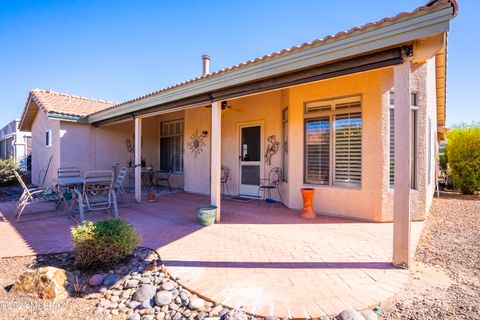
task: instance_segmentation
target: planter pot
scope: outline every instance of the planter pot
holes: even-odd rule
[[[201,207],[197,209],[197,216],[201,224],[205,226],[209,226],[213,224],[214,224],[216,218],[217,208],[216,206],[204,206],[206,207]]]
[[[302,188],[301,190],[303,201],[303,209],[300,216],[303,218],[308,219],[315,219],[316,215],[313,210],[313,201],[315,190],[312,188]]]
[[[157,199],[156,198],[155,194],[151,193],[148,193],[147,196],[147,201],[149,202],[153,202]]]

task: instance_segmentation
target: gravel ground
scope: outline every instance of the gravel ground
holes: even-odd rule
[[[51,319],[94,319],[92,311],[97,301],[93,300],[82,299],[78,297],[69,297],[63,303],[57,304],[43,300],[34,299],[26,294],[18,293],[7,293],[8,286],[14,283],[15,281],[22,272],[31,267],[37,267],[41,265],[50,265],[60,267],[64,267],[68,270],[68,263],[64,264],[60,263],[52,263],[53,259],[47,263],[39,263],[36,257],[21,257],[23,258],[4,259],[0,259],[0,319],[23,319],[27,320],[34,319],[44,320]]]
[[[396,299],[382,308],[382,319],[480,319],[480,196],[464,196],[454,193],[442,193],[440,199],[435,198],[416,253],[413,269],[414,273],[405,291],[399,294]]]

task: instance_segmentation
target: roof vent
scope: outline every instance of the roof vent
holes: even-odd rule
[[[202,76],[204,76],[210,73],[209,70],[210,60],[210,56],[205,54],[206,55],[202,55],[203,67],[203,71]]]

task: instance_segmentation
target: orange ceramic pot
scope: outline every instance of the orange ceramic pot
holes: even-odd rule
[[[156,198],[154,193],[148,193],[147,196],[147,201],[149,202],[153,202],[157,199]]]
[[[315,191],[313,188],[302,188],[301,190],[303,201],[303,209],[300,216],[303,218],[308,219],[312,219],[316,218],[316,214],[313,210],[313,199]]]

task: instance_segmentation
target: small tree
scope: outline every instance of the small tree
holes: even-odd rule
[[[15,179],[14,171],[19,169],[18,168],[16,161],[11,157],[10,157],[6,159],[0,159],[0,186],[2,185],[6,185],[12,183]]]
[[[470,125],[463,124],[454,126],[452,130],[447,135],[447,158],[451,169],[454,182],[456,186],[462,194],[473,194],[480,189],[480,123],[474,123]]]

